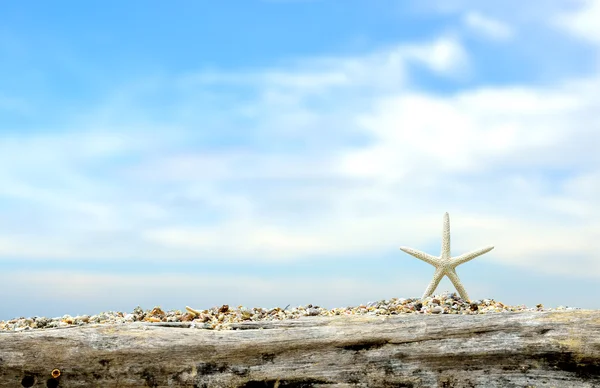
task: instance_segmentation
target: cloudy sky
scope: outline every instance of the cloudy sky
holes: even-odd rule
[[[127,1],[63,2],[6,2],[0,12],[0,317],[74,315],[160,306],[165,309],[206,308],[222,304],[268,307],[305,304],[338,307],[397,297],[420,297],[431,278],[434,268],[398,250],[402,245],[439,255],[443,213],[450,212],[453,255],[494,244],[495,250],[457,268],[472,299],[492,298],[511,304],[600,308],[600,250],[600,23],[600,2],[579,0],[497,1],[453,0],[418,2],[363,0]],[[445,278],[437,291],[454,290]]]

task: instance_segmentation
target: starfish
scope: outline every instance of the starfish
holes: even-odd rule
[[[444,220],[442,240],[441,255],[437,257],[428,254],[408,247],[400,247],[401,250],[413,256],[434,266],[435,270],[433,278],[422,297],[423,299],[433,294],[433,292],[437,287],[443,276],[447,276],[451,281],[463,299],[469,301],[468,295],[456,273],[456,267],[459,265],[469,261],[492,250],[495,247],[491,246],[483,248],[455,257],[451,257],[450,250],[450,228],[449,215],[446,211],[444,215]]]

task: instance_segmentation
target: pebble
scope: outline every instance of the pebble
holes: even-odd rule
[[[230,329],[232,323],[294,319],[309,316],[388,315],[411,314],[461,314],[465,315],[528,311],[543,311],[572,310],[576,308],[561,306],[555,309],[546,308],[540,303],[534,308],[528,308],[524,305],[516,306],[509,306],[491,299],[465,301],[455,293],[444,293],[422,299],[418,298],[394,298],[363,304],[353,307],[327,309],[317,306],[310,305],[283,309],[279,307],[268,309],[258,307],[248,308],[241,306],[234,308],[226,305],[200,310],[187,307],[185,313],[179,310],[163,311],[159,306],[147,311],[138,306],[131,313],[115,312],[102,312],[93,316],[83,315],[73,317],[69,315],[54,318],[38,317],[28,318],[22,317],[0,322],[0,331],[24,331],[96,324],[123,324],[135,322],[150,322],[177,325],[177,322],[189,322],[190,327],[215,330]]]

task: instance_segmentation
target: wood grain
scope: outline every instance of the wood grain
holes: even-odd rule
[[[476,315],[420,315],[321,317],[308,317],[297,320],[235,324],[235,330],[219,331],[191,328],[188,323],[166,325],[154,324],[93,325],[55,329],[0,333],[0,387],[185,387],[222,388],[397,387],[600,387],[600,310],[576,310],[555,312],[528,312]],[[56,380],[50,375],[55,368],[61,372]]]

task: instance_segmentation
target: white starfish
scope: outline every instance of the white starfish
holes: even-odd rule
[[[462,298],[466,300],[470,300],[467,293],[462,284],[456,272],[456,267],[492,250],[494,247],[490,246],[473,251],[453,258],[450,253],[450,230],[449,215],[446,211],[444,215],[443,235],[442,240],[441,255],[436,257],[423,252],[406,247],[400,247],[401,250],[413,256],[434,266],[435,272],[432,280],[428,286],[422,298],[425,298],[432,295],[434,290],[436,289],[443,276],[448,276]]]

